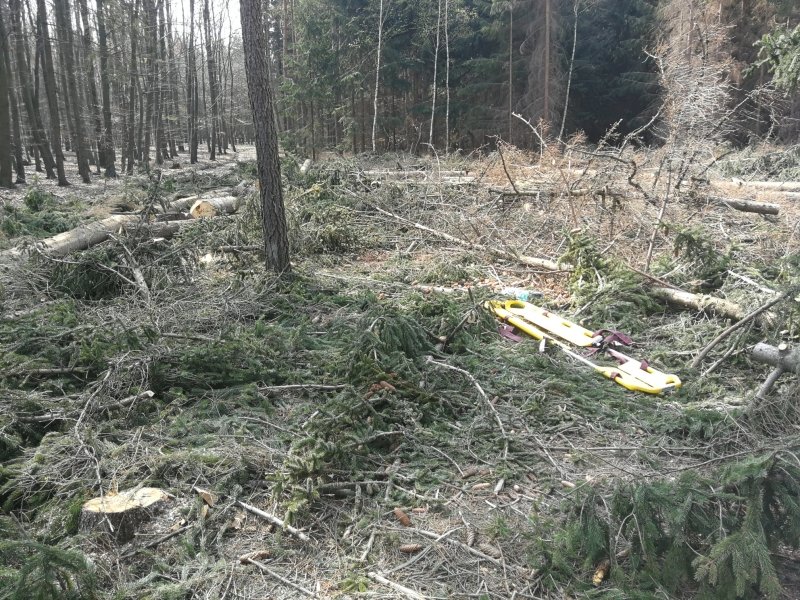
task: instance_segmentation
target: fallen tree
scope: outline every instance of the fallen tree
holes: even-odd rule
[[[764,181],[747,181],[735,179],[734,181],[737,185],[772,191],[800,192],[800,181],[786,181],[782,182]]]
[[[654,287],[649,290],[653,296],[682,308],[711,313],[724,318],[740,321],[747,317],[747,312],[745,308],[734,302],[706,294],[696,294],[677,289],[664,287]],[[760,315],[756,322],[763,325],[770,323],[773,318],[769,315]]]
[[[204,197],[191,196],[174,201],[164,215],[168,220],[153,222],[144,221],[140,214],[125,214],[113,215],[100,220],[81,225],[73,229],[36,242],[32,245],[13,248],[0,252],[0,259],[17,258],[35,249],[51,257],[63,257],[73,252],[84,250],[106,241],[113,235],[127,231],[146,229],[152,237],[169,237],[175,234],[181,226],[189,222],[182,217],[180,211],[193,207],[189,217],[198,218],[234,213],[238,208],[238,199],[231,195],[220,196],[217,194]],[[169,217],[177,217],[170,221]]]
[[[773,215],[778,215],[780,210],[779,205],[775,204],[744,200],[720,197],[709,197],[708,199],[714,203],[726,206],[737,211]]]

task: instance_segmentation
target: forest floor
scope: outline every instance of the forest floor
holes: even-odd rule
[[[0,597],[21,597],[50,585],[55,597],[145,598],[631,598],[745,597],[800,598],[797,545],[800,540],[800,425],[796,377],[786,373],[764,400],[754,396],[770,370],[748,356],[756,341],[795,343],[800,312],[794,295],[714,348],[698,367],[689,366],[701,350],[733,321],[707,310],[672,307],[653,291],[666,285],[727,300],[749,312],[800,282],[800,200],[782,190],[765,191],[732,178],[800,179],[798,150],[742,153],[722,164],[694,166],[676,192],[658,152],[610,156],[597,152],[532,155],[506,146],[502,154],[423,158],[414,156],[328,157],[303,174],[290,155],[283,162],[293,274],[277,279],[262,267],[253,148],[165,171],[60,188],[40,177],[0,195],[0,518]],[[631,353],[682,379],[682,389],[659,396],[626,391],[571,357],[531,340],[515,343],[503,337],[483,304],[509,288],[527,289],[534,301],[589,328],[623,330],[637,342]],[[139,214],[195,194],[239,197],[236,214],[192,221],[168,238],[118,230],[100,245],[59,258],[36,251],[33,242],[114,213]],[[81,507],[87,499],[144,486],[169,492],[168,505],[123,543],[81,521]],[[778,216],[734,211],[718,197],[776,204]],[[258,509],[298,529],[275,527]]]

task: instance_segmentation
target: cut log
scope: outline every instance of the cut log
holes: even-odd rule
[[[784,345],[775,346],[765,343],[757,343],[753,349],[751,356],[753,360],[759,363],[765,364],[798,374],[800,374],[800,348],[791,349]]]
[[[55,258],[63,257],[73,252],[87,249],[106,241],[113,235],[126,231],[146,230],[149,236],[167,238],[175,234],[181,226],[192,221],[181,220],[143,223],[139,215],[114,215],[105,219],[87,224],[38,242],[32,247],[18,247],[0,252],[0,259],[11,259],[18,258],[30,253],[33,248],[37,248],[42,253]]]
[[[735,179],[733,180],[737,185],[766,190],[775,191],[800,192],[800,181],[786,181],[782,182],[764,181],[746,181]]]
[[[655,297],[683,308],[712,313],[718,316],[739,321],[747,317],[747,310],[738,304],[730,301],[709,295],[697,294],[666,287],[654,287],[649,290]],[[768,318],[762,315],[762,322]]]
[[[775,204],[752,201],[718,197],[709,197],[709,200],[715,203],[724,205],[730,208],[738,211],[762,214],[774,215],[778,215],[780,210],[779,205]]]
[[[88,500],[82,507],[80,518],[80,530],[85,533],[99,531],[109,534],[118,544],[124,544],[132,539],[138,529],[166,506],[169,496],[166,492],[157,488],[144,488],[125,491],[115,495],[108,495]]]
[[[223,197],[200,199],[196,200],[192,205],[189,211],[190,215],[194,218],[211,218],[216,216],[230,214],[236,211],[238,207],[238,199],[233,196],[223,196]]]

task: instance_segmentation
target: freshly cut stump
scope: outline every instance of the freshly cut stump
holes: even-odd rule
[[[164,508],[169,498],[168,494],[161,489],[144,487],[139,489],[125,491],[118,494],[95,498],[88,501],[82,507],[80,519],[80,530],[84,532],[103,531],[110,534],[118,543],[123,544],[133,539],[137,529]]]

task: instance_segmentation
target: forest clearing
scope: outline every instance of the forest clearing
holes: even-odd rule
[[[526,3],[443,0],[426,6],[400,2],[95,0],[1,0],[0,5],[0,600],[350,598],[467,599],[800,599],[800,144],[800,32],[798,6],[783,1],[544,0]]]
[[[749,357],[755,342],[791,342],[796,334],[796,301],[792,295],[771,311],[770,320],[747,322],[693,367],[693,359],[727,326],[775,298],[798,277],[793,255],[798,211],[791,193],[720,180],[669,204],[654,244],[651,276],[641,275],[660,207],[646,202],[628,182],[630,164],[596,157],[565,167],[512,148],[480,158],[436,160],[401,155],[363,161],[332,157],[302,174],[292,156],[282,159],[294,276],[281,280],[263,270],[251,148],[156,178],[113,181],[93,195],[39,183],[7,195],[3,245],[24,250],[20,257],[3,250],[3,503],[18,519],[19,535],[38,536],[30,577],[70,578],[81,591],[90,571],[109,597],[325,597],[543,597],[666,589],[724,594],[760,585],[771,597],[796,597],[792,506],[777,498],[795,494],[797,435],[797,379],[788,372],[759,400],[757,392],[772,370]],[[683,379],[681,390],[658,396],[625,391],[573,359],[529,340],[515,344],[500,336],[482,301],[504,297],[506,287],[542,293],[535,301],[589,327],[619,329],[635,338],[635,353]],[[169,237],[161,236],[157,220],[112,231],[102,244],[61,257],[27,244],[53,226],[101,221],[114,211],[140,216],[148,208],[181,204],[181,196],[225,197],[238,193],[235,214],[185,220]],[[167,491],[166,506],[122,541],[80,515],[87,499],[143,487]],[[742,314],[719,314],[710,306],[684,307],[665,301],[663,289],[680,289],[725,300]],[[760,545],[719,549],[720,542],[749,534],[747,516],[757,509],[766,525]],[[778,216],[734,210],[713,196],[778,206]],[[655,155],[633,155],[645,190],[653,184]],[[735,552],[765,552],[756,570],[736,573]],[[297,536],[258,515],[259,509],[298,529]],[[444,172],[462,172],[469,183],[448,184]],[[611,580],[595,588],[591,580],[603,566]],[[525,264],[533,249],[543,264]],[[675,572],[654,574],[670,561]]]

